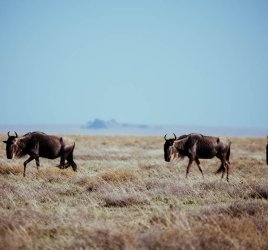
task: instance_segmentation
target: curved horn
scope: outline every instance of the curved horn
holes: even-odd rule
[[[14,132],[16,136],[17,139],[18,135],[17,134],[14,130]]]
[[[177,138],[175,134],[174,132],[173,134],[175,138],[176,141]]]
[[[167,142],[166,135],[167,137],[167,133],[164,137],[164,138]]]
[[[7,134],[9,138],[10,136],[10,134],[9,136],[10,130]]]

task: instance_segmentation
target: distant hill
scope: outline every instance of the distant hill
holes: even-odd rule
[[[85,128],[92,129],[104,129],[121,128],[135,128],[144,129],[148,128],[148,125],[138,124],[139,125],[134,124],[120,123],[113,119],[108,121],[105,121],[100,119],[96,119],[93,121],[89,121],[85,127]]]
[[[93,129],[102,129],[115,128],[120,126],[121,125],[114,120],[106,121],[98,119],[93,120],[95,121],[90,121],[87,123],[86,128]]]

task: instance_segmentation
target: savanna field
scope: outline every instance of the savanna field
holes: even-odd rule
[[[61,170],[55,167],[59,163],[59,159],[51,161],[40,157],[41,168],[37,171],[34,160],[27,165],[26,177],[23,179],[23,162],[27,159],[6,160],[5,143],[0,144],[0,249],[268,249],[268,188],[267,184],[268,170],[265,158],[266,138],[231,138],[230,179],[229,183],[219,175],[213,174],[221,164],[217,158],[210,160],[200,160],[205,178],[203,179],[196,165],[192,165],[188,179],[184,179],[188,158],[170,163],[165,163],[163,155],[164,138],[160,137],[76,136],[68,136],[76,141],[74,159],[78,166],[78,172],[73,172],[71,168]],[[0,135],[2,141],[6,139],[7,135]]]

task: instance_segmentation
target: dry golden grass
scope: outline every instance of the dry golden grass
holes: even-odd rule
[[[0,175],[7,175],[11,174],[16,175],[21,175],[23,172],[23,167],[22,169],[21,165],[14,163],[7,163],[4,159],[3,161],[3,157],[1,157],[0,164]]]
[[[187,159],[166,163],[163,159],[163,137],[84,136],[76,135],[70,137],[76,140],[76,148],[74,152],[74,158],[78,166],[78,172],[74,173],[71,168],[63,170],[54,167],[59,163],[59,159],[53,161],[41,158],[41,168],[37,171],[34,161],[27,166],[26,178],[22,176],[24,159],[11,161],[5,158],[5,144],[0,145],[0,249],[268,249],[268,167],[265,163],[266,138],[231,138],[231,171],[229,184],[225,179],[221,181],[219,175],[214,175],[215,170],[219,167],[219,160],[200,160],[206,178],[202,178],[197,166],[193,165],[188,179],[185,179]],[[0,134],[2,141],[6,136]]]
[[[118,183],[128,181],[134,181],[138,179],[138,176],[130,169],[125,169],[121,168],[119,169],[107,170],[101,173],[100,174],[100,178],[107,182],[113,182]]]

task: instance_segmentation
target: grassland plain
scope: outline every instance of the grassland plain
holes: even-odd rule
[[[220,175],[213,175],[220,163],[217,159],[200,161],[205,176],[203,180],[197,167],[193,165],[188,179],[185,178],[187,159],[166,163],[163,159],[163,137],[126,137],[104,136],[84,136],[74,135],[70,137],[77,141],[74,156],[79,170],[75,174],[71,169],[61,170],[55,167],[60,159],[51,161],[41,158],[41,167],[38,172],[34,162],[28,163],[26,178],[22,176],[24,159],[6,160],[4,143],[0,146],[0,249],[268,249],[268,188],[267,184],[268,174],[268,167],[265,163],[266,138],[232,138],[230,183],[220,180]],[[0,135],[1,140],[6,139],[6,135]]]

